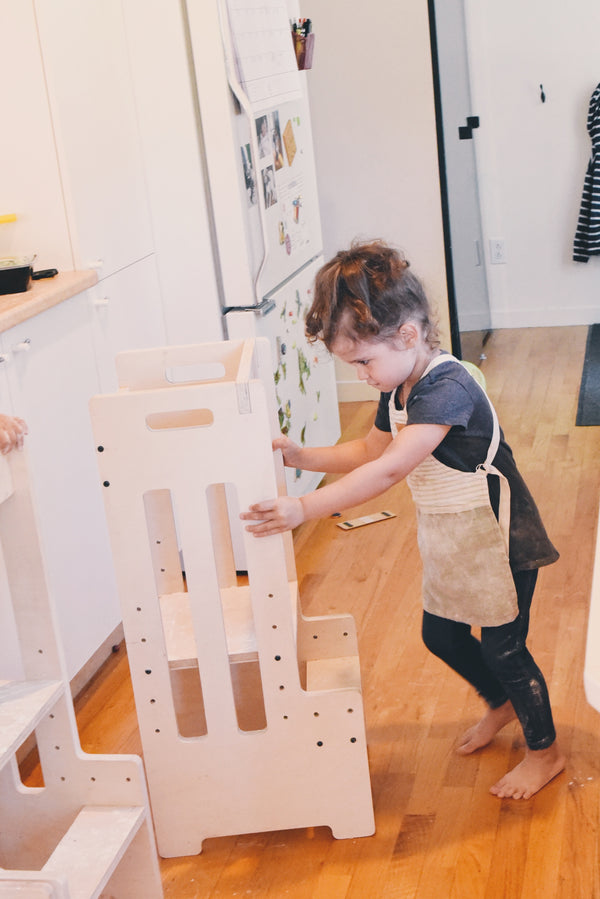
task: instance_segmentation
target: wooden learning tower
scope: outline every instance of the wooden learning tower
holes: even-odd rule
[[[67,677],[56,627],[55,615],[48,589],[28,481],[25,452],[15,451],[0,457],[0,539],[2,550],[0,597],[6,611],[11,602],[25,680],[0,680],[0,898],[11,899],[90,899],[117,896],[121,899],[159,899],[163,894],[142,763],[138,757],[122,755],[90,755],[81,750]],[[44,786],[24,786],[20,776],[16,754],[35,731]]]
[[[281,452],[273,453],[271,441],[278,432],[270,345],[265,338],[137,351],[118,356],[119,393],[92,398],[91,410],[159,853],[165,857],[200,853],[204,838],[328,824],[338,839],[370,835],[374,826],[355,626],[351,616],[303,617],[299,603],[291,533],[256,539],[241,527],[238,510],[286,491]]]

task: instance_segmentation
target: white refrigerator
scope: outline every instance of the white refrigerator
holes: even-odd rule
[[[308,344],[304,334],[304,319],[312,298],[314,276],[324,260],[306,79],[311,73],[298,70],[290,22],[297,13],[297,5],[279,0],[186,0],[185,14],[202,152],[205,160],[214,260],[221,291],[224,336],[234,339],[250,336],[267,336],[271,343],[280,429],[301,445],[331,445],[339,438],[340,430],[333,360],[320,344]],[[316,487],[322,476],[316,473],[286,470],[289,494],[298,496]]]

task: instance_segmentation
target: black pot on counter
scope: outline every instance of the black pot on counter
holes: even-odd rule
[[[28,289],[33,271],[33,263],[35,255],[30,256],[14,257],[8,257],[0,258],[0,295],[24,292]]]

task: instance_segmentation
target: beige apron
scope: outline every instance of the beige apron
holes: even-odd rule
[[[492,464],[499,446],[500,430],[496,413],[490,401],[493,420],[493,433],[486,459],[474,472],[462,472],[445,465],[430,455],[406,477],[417,509],[418,542],[423,564],[423,603],[425,610],[435,615],[476,626],[497,626],[514,620],[518,613],[517,597],[508,559],[508,548],[510,517],[510,490],[507,480]],[[498,522],[490,504],[487,479],[489,473],[500,478],[500,508]],[[399,426],[407,423],[407,411],[395,409],[395,391],[390,397],[389,410],[392,435],[396,436]],[[423,373],[422,378],[437,366],[450,361],[461,364],[454,356],[443,354],[434,358]]]

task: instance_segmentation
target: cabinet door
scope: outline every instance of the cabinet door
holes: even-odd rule
[[[94,342],[98,367],[100,393],[115,392],[118,388],[114,361],[116,354],[122,351],[163,345],[166,341],[160,290],[154,257],[149,257],[103,280],[90,289]]]
[[[102,4],[76,0],[34,0],[67,208],[77,268],[88,268],[97,259],[104,260],[100,273],[103,277],[152,252],[152,238],[134,101],[131,84],[120,0],[103,0]]]
[[[112,562],[109,546],[88,407],[90,397],[99,391],[90,322],[89,299],[86,294],[80,294],[2,334],[2,350],[9,356],[6,371],[14,412],[28,421],[29,433],[27,440],[32,486],[47,569],[49,588],[56,605],[69,676],[73,677],[117,626],[120,620]]]
[[[17,222],[0,225],[0,256],[37,253],[36,268],[73,269],[73,263],[62,190],[47,97],[47,93],[32,4],[16,0],[2,0],[0,7],[0,83],[2,87],[2,99],[0,153],[0,214],[17,213]]]

